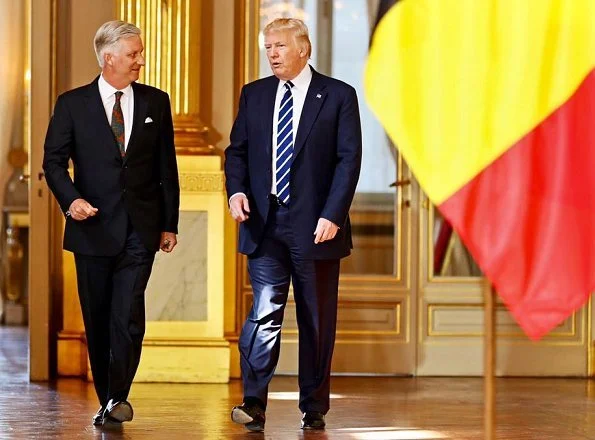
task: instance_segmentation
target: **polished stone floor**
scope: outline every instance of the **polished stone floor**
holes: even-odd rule
[[[230,408],[241,400],[241,383],[236,381],[223,385],[135,384],[130,398],[135,410],[135,420],[117,431],[92,427],[90,420],[97,407],[92,385],[79,379],[61,379],[53,383],[29,383],[27,379],[27,332],[23,328],[0,327],[0,439],[203,439],[207,440],[308,439],[387,440],[452,439],[462,440],[482,439],[482,380],[477,378],[360,378],[342,377],[332,378],[332,408],[327,418],[327,430],[323,432],[305,432],[299,429],[300,414],[296,404],[296,377],[276,377],[272,384],[265,434],[249,433],[229,420]],[[595,439],[595,386],[592,381],[576,379],[498,379],[498,440],[572,440]]]

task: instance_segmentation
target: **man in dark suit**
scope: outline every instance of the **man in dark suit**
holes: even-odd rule
[[[171,252],[175,246],[179,213],[179,187],[169,95],[155,88],[136,83],[140,69],[145,63],[139,29],[134,25],[120,21],[112,21],[100,26],[94,39],[96,54],[103,73],[90,84],[67,92],[58,97],[46,136],[43,166],[48,184],[66,217],[64,249],[74,252],[80,302],[86,331],[87,345],[95,387],[101,407],[93,418],[93,425],[100,425],[107,421],[117,423],[133,420],[133,410],[127,399],[140,359],[145,326],[144,292],[149,279],[156,251]],[[74,181],[69,177],[69,159],[74,164]]]
[[[232,410],[232,420],[253,431],[264,430],[268,386],[278,362],[281,326],[291,280],[293,287],[299,332],[299,407],[303,414],[302,429],[322,429],[325,425],[324,417],[329,409],[331,361],[335,339],[340,259],[349,255],[352,245],[349,212],[359,175],[361,162],[361,129],[356,92],[351,86],[318,73],[308,65],[311,48],[306,25],[298,19],[276,19],[264,29],[266,53],[274,75],[244,86],[226,154],[225,173],[231,216],[240,223],[239,250],[248,256],[248,265],[253,291],[253,305],[242,331],[239,344],[244,392],[244,402]]]

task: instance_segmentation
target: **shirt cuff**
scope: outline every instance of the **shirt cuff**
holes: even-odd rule
[[[230,205],[233,198],[234,198],[241,195],[245,197],[247,197],[245,193],[241,192],[236,192],[238,193],[235,193],[230,197],[228,201],[228,205]]]

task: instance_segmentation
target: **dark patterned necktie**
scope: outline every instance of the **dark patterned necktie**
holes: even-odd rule
[[[124,93],[118,90],[115,94],[115,102],[113,107],[111,123],[111,127],[117,142],[122,157],[126,156],[125,155],[125,134],[124,119],[122,110],[121,105],[121,97]]]

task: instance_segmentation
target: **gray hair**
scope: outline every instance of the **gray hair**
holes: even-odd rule
[[[118,20],[113,20],[105,23],[98,29],[94,38],[94,45],[95,51],[100,67],[104,68],[104,55],[106,51],[113,48],[121,38],[127,38],[132,36],[141,34],[141,30],[133,24]]]
[[[298,44],[306,51],[308,57],[312,56],[311,55],[312,46],[309,37],[308,28],[302,20],[294,18],[278,18],[267,24],[262,33],[266,35],[272,32],[289,30],[287,31],[291,31]]]

